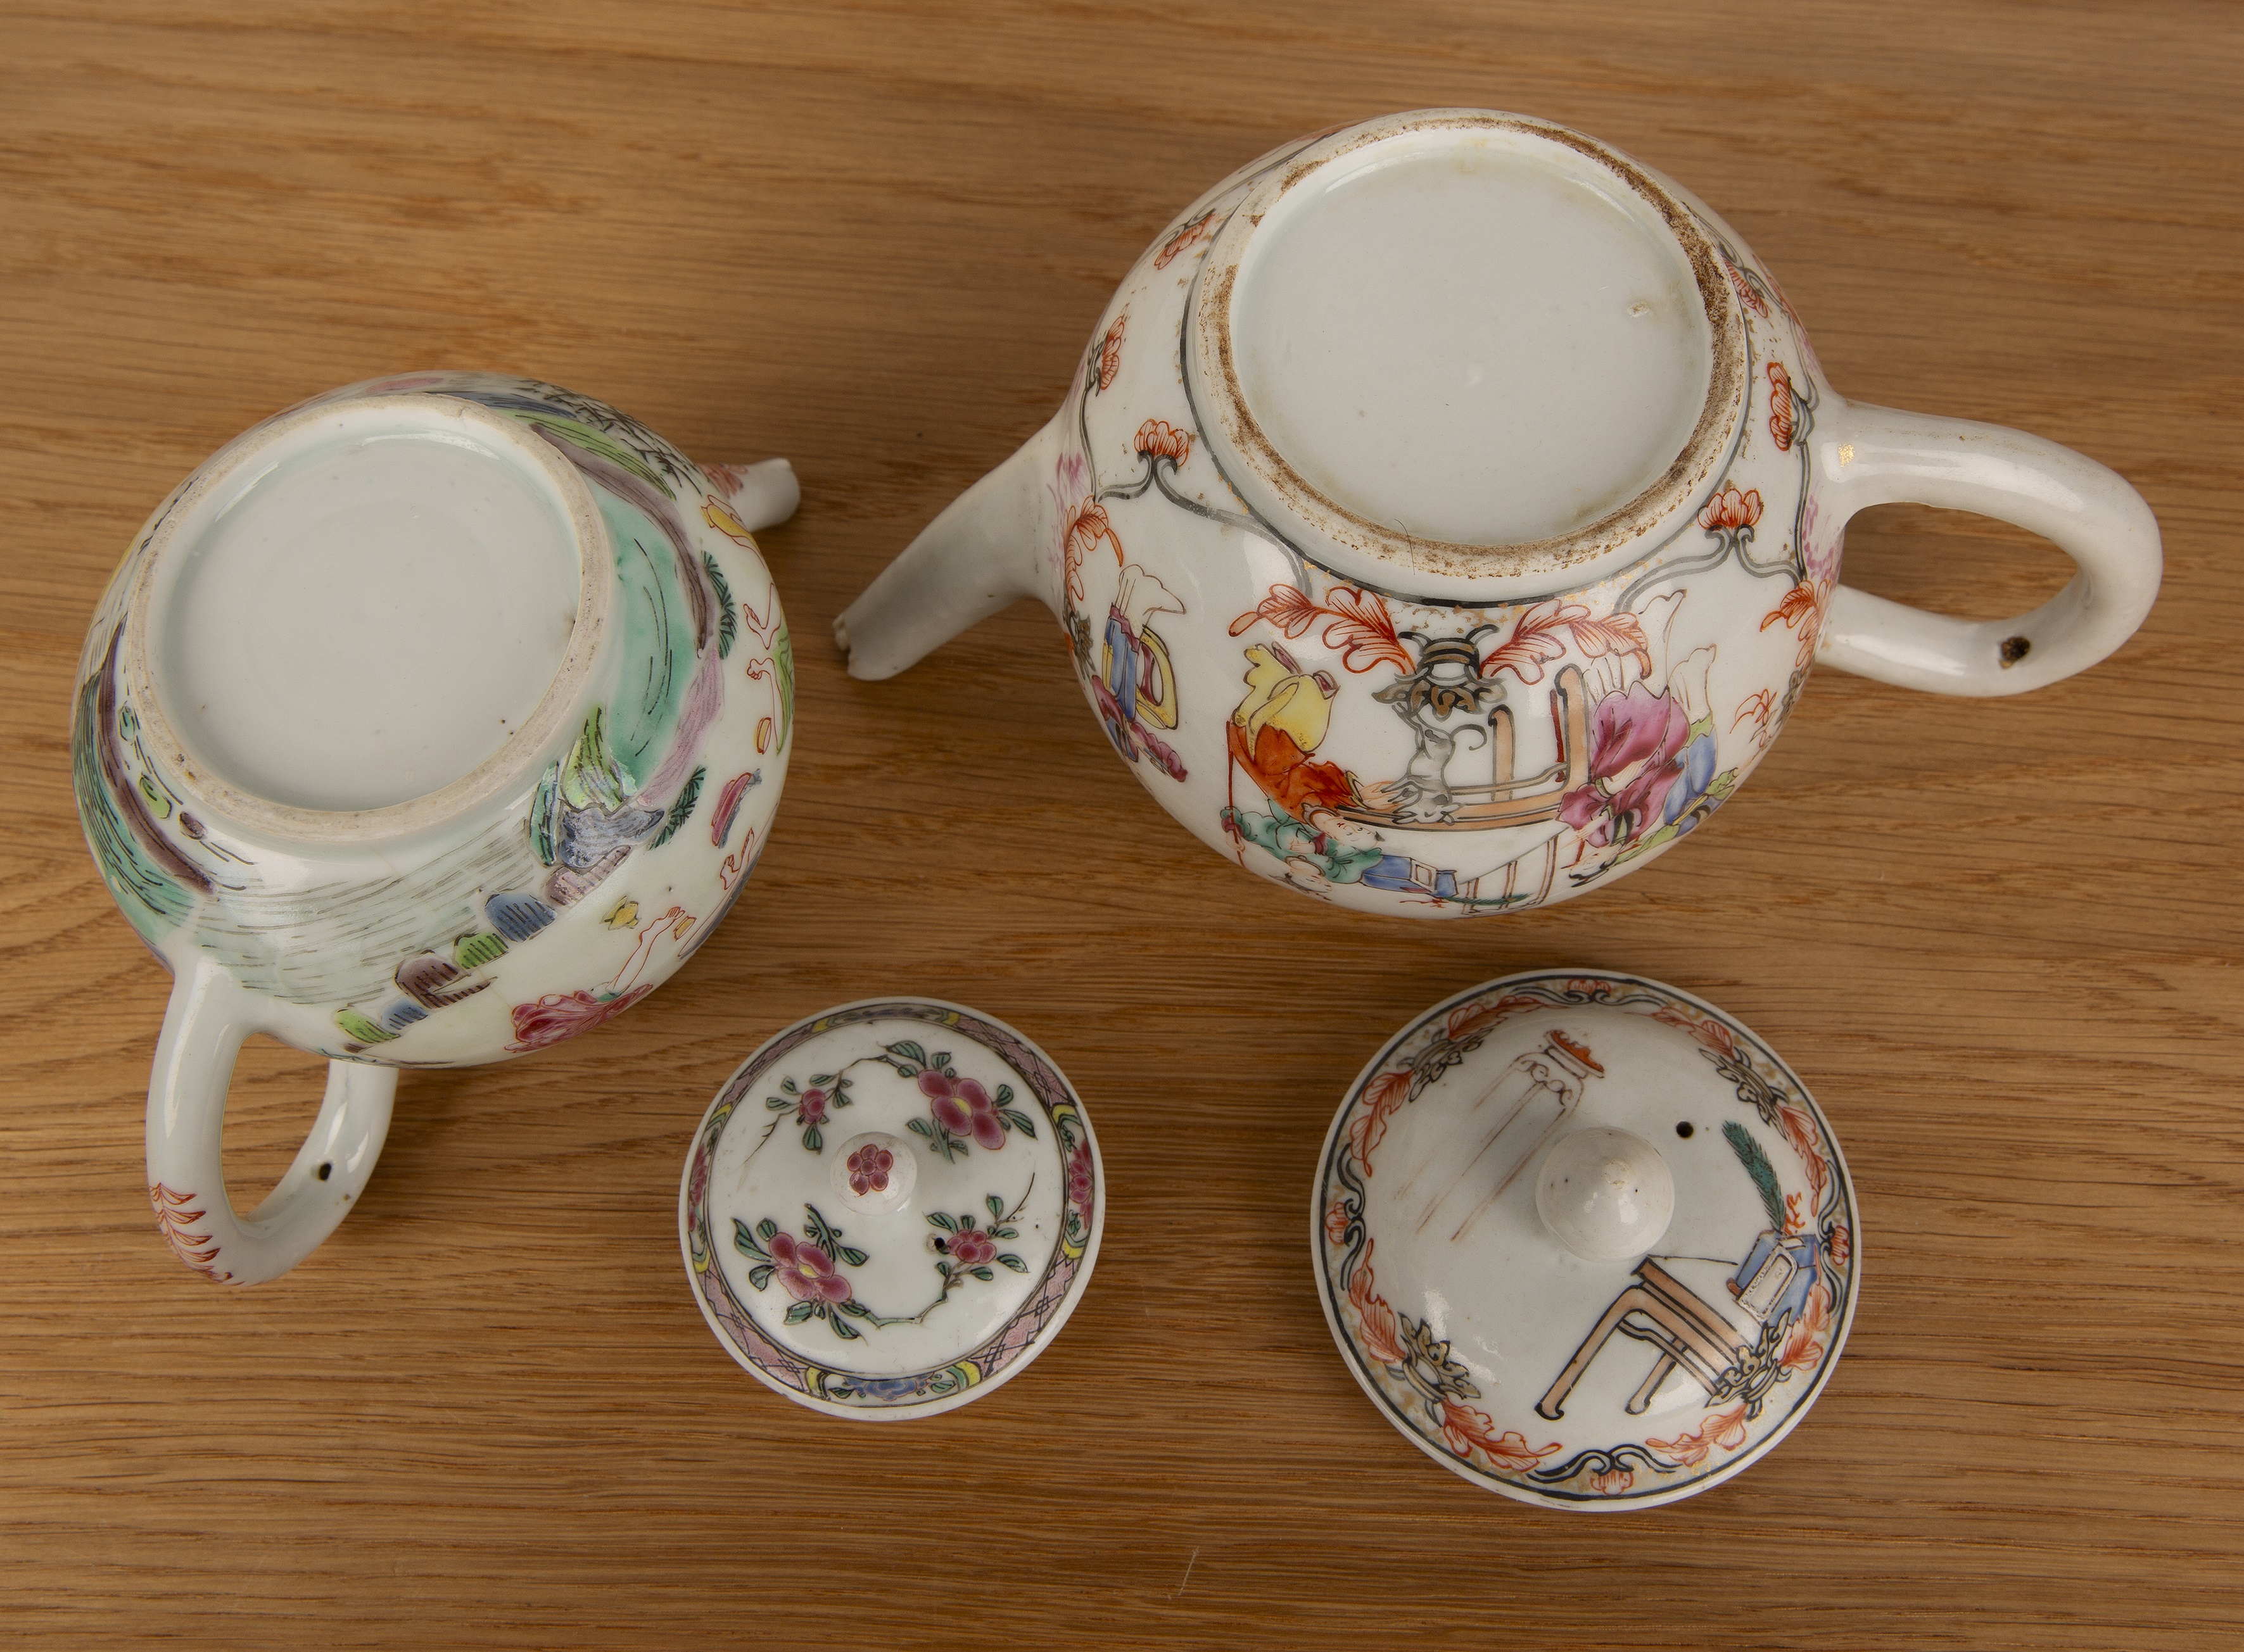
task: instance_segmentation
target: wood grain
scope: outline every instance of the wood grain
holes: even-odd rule
[[[0,950],[0,1635],[57,1649],[161,1638],[216,1646],[1591,1645],[2069,1648],[2234,1646],[2244,1603],[2244,1006],[2238,637],[2244,25],[2226,3],[1558,7],[1517,3],[619,5],[72,3],[0,11],[0,757],[10,777]],[[1585,127],[1691,185],[1776,269],[1848,395],[2030,428],[2113,464],[2151,499],[2166,534],[2167,587],[2145,631],[2102,669],[2016,703],[1945,701],[1824,673],[1754,781],[1686,847],[1610,891],[1549,913],[1444,927],[1348,918],[1241,876],[1179,832],[1103,748],[1046,616],[1015,610],[889,684],[852,683],[822,638],[832,617],[934,511],[1045,418],[1111,287],[1175,206],[1281,138],[1384,110],[1449,103],[1517,108]],[[502,1068],[406,1076],[382,1170],[338,1237],[284,1281],[231,1294],[187,1277],[157,1241],[142,1190],[140,1110],[166,981],[109,905],[80,839],[67,784],[67,697],[83,625],[132,529],[168,486],[233,431],[312,390],[416,364],[527,371],[611,399],[712,461],[787,453],[806,482],[801,515],[767,538],[801,650],[800,750],[771,853],[737,914],[667,989],[598,1036]],[[1740,1480],[1671,1509],[1610,1521],[1538,1512],[1471,1491],[1392,1434],[1335,1359],[1310,1288],[1304,1206],[1317,1141],[1342,1088],[1392,1028],[1442,995],[1511,968],[1573,962],[1653,974],[1722,1002],[1789,1057],[1839,1129],[1863,1201],[1866,1287],[1850,1349],[1807,1425]],[[1105,1252],[1082,1311],[1026,1378],[932,1425],[852,1428],[787,1406],[729,1364],[679,1277],[673,1202],[691,1123],[733,1062],[791,1018],[889,990],[952,995],[1016,1022],[1053,1051],[1092,1107],[1114,1183]],[[1977,519],[1890,509],[1856,523],[1850,579],[1956,613],[2017,611],[2063,576],[2048,548]],[[229,1127],[241,1197],[286,1163],[316,1099],[314,1063],[270,1046],[245,1060]]]

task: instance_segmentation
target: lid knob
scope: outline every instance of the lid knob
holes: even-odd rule
[[[1665,1159],[1649,1142],[1633,1133],[1612,1128],[1590,1127],[1576,1130],[1561,1140],[1544,1159],[1537,1183],[1537,1207],[1549,1230],[1569,1251],[1585,1260],[1611,1263],[1644,1255],[1665,1235],[1674,1210],[1674,1185]]]
[[[835,1192],[847,1208],[864,1214],[896,1211],[908,1203],[916,1182],[917,1164],[907,1141],[890,1133],[864,1132],[844,1142],[832,1163],[828,1177]]]

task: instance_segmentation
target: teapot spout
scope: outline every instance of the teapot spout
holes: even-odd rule
[[[800,503],[800,485],[789,462],[781,457],[750,464],[705,467],[706,473],[726,490],[726,502],[738,527],[751,533],[787,521]]]
[[[1059,438],[1055,421],[949,505],[835,621],[835,637],[847,655],[848,674],[862,680],[882,680],[910,667],[938,646],[1024,597],[1051,599],[1045,590],[1044,547],[1052,537],[1056,502],[1047,486]]]

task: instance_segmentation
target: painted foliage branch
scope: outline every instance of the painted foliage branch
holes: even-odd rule
[[[1235,619],[1228,630],[1236,637],[1259,621],[1267,621],[1290,639],[1298,639],[1323,620],[1323,644],[1340,652],[1346,669],[1361,673],[1385,663],[1407,671],[1413,663],[1382,599],[1375,594],[1346,586],[1334,586],[1324,603],[1317,603],[1295,587],[1278,583],[1256,607]]]
[[[1649,646],[1639,619],[1633,614],[1617,611],[1602,619],[1592,617],[1585,607],[1555,597],[1523,612],[1508,637],[1484,657],[1480,669],[1484,678],[1508,670],[1522,683],[1531,685],[1541,682],[1545,666],[1562,658],[1566,651],[1562,631],[1585,657],[1597,658],[1609,656],[1634,657],[1641,671],[1648,675],[1653,666]]]

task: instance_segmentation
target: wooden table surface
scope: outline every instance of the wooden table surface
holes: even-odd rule
[[[160,1638],[210,1646],[2217,1646],[2244,1608],[2244,998],[2238,647],[2244,19],[2221,3],[1736,5],[1299,4],[295,4],[49,3],[0,12],[0,751],[12,790],[0,827],[0,1636],[57,1649]],[[1179,831],[1105,749],[1048,616],[1018,608],[888,684],[853,683],[826,637],[832,616],[937,509],[1045,419],[1112,286],[1174,207],[1276,140],[1343,119],[1442,103],[1511,107],[1585,127],[1691,185],[1777,270],[1849,396],[2022,426],[2095,455],[2141,488],[2166,533],[2166,591],[2142,634],[2092,673],[2014,702],[1949,701],[1822,672],[1758,777],[1688,846],[1608,891],[1548,912],[1448,926],[1351,917],[1244,876]],[[231,433],[318,388],[421,364],[519,370],[607,397],[712,461],[787,454],[805,482],[801,514],[766,538],[801,654],[800,746],[770,853],[732,920],[666,990],[597,1036],[499,1068],[407,1075],[382,1170],[337,1237],[280,1283],[226,1292],[186,1274],[159,1242],[142,1182],[142,1097],[167,981],[105,899],[73,813],[65,745],[72,666],[97,592],[152,502]],[[1513,968],[1573,964],[1654,974],[1724,1004],[1789,1057],[1839,1129],[1861,1196],[1867,1269],[1853,1340],[1817,1410],[1779,1451],[1703,1498],[1620,1519],[1540,1512],[1472,1490],[1393,1433],[1336,1359],[1311,1288],[1304,1209],[1315,1150],[1342,1088],[1391,1029],[1446,994]],[[680,1273],[673,1200],[692,1123],[735,1062],[794,1017],[882,991],[946,995],[1013,1021],[1055,1054],[1092,1109],[1112,1183],[1105,1251],[1083,1307],[1035,1369],[985,1401],[924,1425],[854,1427],[791,1406],[736,1369],[705,1329]],[[2023,610],[2067,571],[2050,548],[1980,519],[1892,509],[1857,520],[1847,566],[1855,583],[1960,613]],[[228,1123],[238,1199],[279,1173],[316,1103],[317,1063],[271,1045],[247,1055]]]

